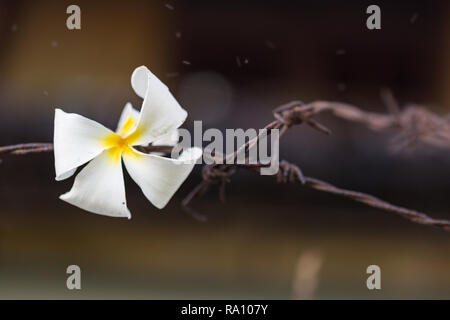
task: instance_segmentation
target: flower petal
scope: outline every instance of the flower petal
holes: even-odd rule
[[[126,152],[124,152],[123,157],[126,169],[132,178],[139,186],[148,200],[158,208],[161,209],[165,206],[191,172],[197,160],[201,157],[202,153],[201,149],[197,148],[191,148],[184,151],[178,159],[166,158],[151,154],[146,154],[131,148]]]
[[[179,139],[179,135],[178,130],[173,130],[173,131],[162,136],[158,138],[154,141],[151,143],[155,146],[174,146],[178,143]]]
[[[137,94],[144,99],[140,114],[138,125],[134,131],[128,136],[128,140],[131,145],[145,145],[153,141],[157,138],[174,130],[182,124],[187,117],[187,113],[178,103],[165,85],[145,66],[141,66],[134,70],[131,81],[133,88]]]
[[[54,134],[54,150],[55,162],[56,180],[62,180],[68,178],[75,172],[76,168],[91,160],[102,152],[105,148],[104,144],[101,140],[114,133],[100,124],[77,114],[73,114],[66,113],[59,109],[55,109]]]
[[[119,217],[132,217],[127,207],[126,200],[122,164],[120,156],[121,151],[117,148],[111,148],[102,152],[99,156],[94,159],[76,176],[74,184],[71,190],[67,193],[60,196],[60,199],[80,208],[95,213],[108,216]]]
[[[77,168],[75,168],[73,169],[68,171],[56,177],[57,182],[58,181],[61,181],[69,178],[76,172]]]
[[[116,131],[116,133],[124,137],[134,130],[138,122],[139,118],[139,111],[138,111],[132,107],[132,104],[128,102],[125,106],[121,114]]]

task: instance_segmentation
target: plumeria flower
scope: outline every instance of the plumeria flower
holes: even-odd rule
[[[188,113],[181,107],[164,84],[152,73],[144,65],[134,70],[131,79],[131,84],[137,95],[144,99],[140,112],[136,110],[128,102],[122,113],[115,133],[98,123],[77,114],[69,114],[59,109],[55,109],[54,146],[56,180],[63,180],[71,177],[79,166],[89,162],[76,177],[72,189],[67,193],[61,195],[60,199],[85,210],[99,214],[117,217],[131,217],[126,200],[122,164],[122,159],[130,176],[139,186],[148,200],[159,209],[165,206],[193,169],[196,161],[201,157],[202,151],[198,148],[187,149],[176,159],[163,157],[159,155],[142,153],[133,147],[152,143],[158,145],[174,145],[178,140],[177,128],[183,123]]]

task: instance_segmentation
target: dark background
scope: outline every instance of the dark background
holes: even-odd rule
[[[382,88],[390,88],[402,104],[414,101],[441,115],[449,112],[450,100],[450,7],[447,1],[315,1],[288,2],[270,1],[107,1],[0,1],[0,145],[52,141],[54,108],[75,112],[114,128],[125,103],[130,100],[138,109],[141,102],[130,86],[131,71],[144,64],[165,82],[190,115],[184,126],[191,129],[194,120],[202,120],[205,128],[261,128],[271,120],[271,109],[290,100],[333,100],[351,103],[369,111],[386,112],[379,95]],[[227,187],[228,203],[221,204],[214,190],[194,206],[210,218],[201,224],[180,209],[180,201],[201,178],[197,167],[163,212],[157,210],[145,198],[130,178],[126,177],[127,199],[133,218],[129,221],[86,213],[57,199],[72,187],[73,179],[57,183],[54,179],[53,154],[40,154],[23,157],[5,157],[0,169],[0,298],[295,298],[293,287],[308,259],[320,261],[320,271],[309,280],[314,282],[309,298],[450,298],[450,246],[448,233],[414,224],[393,215],[295,185],[276,185],[273,178],[246,173],[237,174]],[[375,133],[359,125],[323,116],[319,120],[333,131],[333,136],[324,136],[306,127],[293,128],[282,140],[280,156],[298,164],[304,173],[350,189],[368,192],[398,204],[424,211],[435,217],[449,218],[449,151],[418,144],[413,151],[392,152],[391,144],[396,132]],[[67,265],[76,264],[82,268],[82,290],[76,293],[65,288]],[[366,268],[375,263],[382,269],[382,291],[366,290]],[[371,31],[366,28],[366,7],[372,3],[381,6],[382,30]],[[66,7],[72,3],[81,6],[81,30],[71,31],[66,28]]]

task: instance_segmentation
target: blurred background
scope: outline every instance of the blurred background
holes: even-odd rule
[[[333,100],[351,103],[369,111],[386,112],[380,98],[380,88],[390,88],[401,103],[414,102],[425,106],[441,115],[450,112],[450,5],[445,1],[376,1],[381,8],[382,30],[370,31],[366,28],[366,9],[372,2],[319,0],[290,2],[210,1],[6,1],[0,0],[0,145],[52,141],[54,107],[84,115],[114,129],[124,104],[129,101],[139,109],[141,102],[130,87],[130,76],[135,67],[146,64],[171,90],[190,115],[183,126],[192,130],[193,120],[203,120],[203,128],[260,128],[271,120],[271,109],[290,100]],[[198,166],[165,209],[159,212],[145,198],[133,181],[126,175],[127,200],[133,217],[130,221],[90,214],[57,199],[72,187],[73,179],[55,182],[53,154],[39,154],[22,157],[4,157],[0,169],[0,298],[78,299],[97,298],[142,299],[196,298],[273,299],[312,298],[401,299],[450,299],[450,237],[437,229],[415,225],[397,216],[294,185],[276,185],[273,178],[243,172],[236,175],[227,187],[228,203],[220,204],[215,189],[193,205],[209,219],[201,223],[182,211],[180,202],[201,178]],[[363,127],[324,115],[318,119],[334,132],[327,137],[306,127],[293,128],[282,140],[280,156],[298,164],[306,175],[320,178],[342,187],[371,193],[394,203],[426,212],[435,217],[449,218],[450,152],[419,144],[412,152],[393,152],[389,146],[396,132],[375,133]],[[82,271],[82,291],[66,290],[67,265],[78,264]],[[81,7],[81,30],[66,29],[66,7],[74,3]],[[381,266],[381,290],[368,291],[366,268],[373,264]]]

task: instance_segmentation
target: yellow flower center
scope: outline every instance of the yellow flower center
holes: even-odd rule
[[[127,139],[121,138],[123,137],[115,133],[113,133],[103,139],[102,140],[102,146],[103,148],[107,148],[107,150],[109,157],[113,164],[118,164],[122,153],[131,150],[128,144]]]
[[[120,129],[119,134],[115,133],[112,133],[101,140],[102,147],[106,149],[109,154],[109,157],[114,164],[118,164],[123,153],[127,153],[131,155],[136,155],[130,147],[138,138],[139,134],[133,133],[127,137],[127,136],[134,127],[137,122],[138,121],[130,116],[124,123]]]

